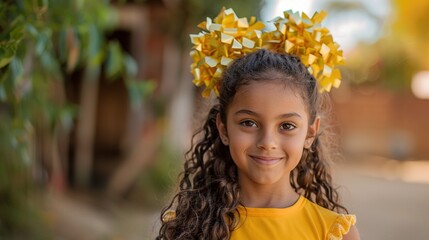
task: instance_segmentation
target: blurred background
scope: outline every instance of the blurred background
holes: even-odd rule
[[[345,159],[337,164],[335,178],[343,195],[344,203],[358,218],[358,226],[362,239],[429,239],[429,142],[426,138],[429,134],[429,0],[377,0],[320,1],[312,0],[212,0],[96,0],[1,0],[0,8],[0,239],[153,239],[158,229],[160,210],[171,197],[194,129],[200,126],[206,110],[214,102],[213,98],[202,101],[200,89],[196,89],[192,84],[189,34],[199,32],[196,26],[208,16],[214,18],[223,6],[232,7],[239,17],[256,16],[265,22],[282,14],[283,10],[305,11],[310,16],[316,11],[324,10],[328,12],[325,24],[344,51],[346,63],[342,68],[343,80],[341,88],[332,90],[336,124]]]

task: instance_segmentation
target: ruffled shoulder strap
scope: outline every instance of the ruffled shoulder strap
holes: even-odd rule
[[[348,233],[350,229],[350,227],[356,223],[356,216],[354,215],[347,215],[341,214],[339,215],[338,215],[335,221],[332,225],[327,235],[327,240],[340,240],[344,237],[342,236]]]
[[[167,210],[162,216],[162,221],[164,222],[168,222],[175,219],[176,217],[176,211],[174,210]]]

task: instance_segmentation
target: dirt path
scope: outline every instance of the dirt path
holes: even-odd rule
[[[348,167],[339,169],[340,173],[338,179],[345,188],[343,190],[343,195],[345,202],[349,207],[351,212],[357,215],[358,222],[357,225],[363,240],[429,240],[429,184],[426,180],[429,175],[429,171],[420,171],[428,167],[429,165],[426,161],[416,165],[412,168],[401,163],[387,162],[383,164],[362,166],[355,168]],[[413,180],[406,183],[407,179]],[[396,170],[396,174],[392,173]]]

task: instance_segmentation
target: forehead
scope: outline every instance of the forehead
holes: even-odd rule
[[[307,108],[299,91],[293,89],[284,84],[277,81],[265,81],[259,82],[253,81],[247,85],[241,86],[236,93],[229,107],[229,111],[238,111],[244,109],[260,112],[261,114],[270,115],[283,114],[289,112],[295,112],[307,115]]]

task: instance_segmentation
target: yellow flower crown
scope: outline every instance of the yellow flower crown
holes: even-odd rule
[[[194,45],[190,54],[193,59],[191,66],[191,71],[194,77],[193,83],[197,86],[205,86],[202,95],[207,98],[212,90],[219,96],[220,81],[222,73],[231,61],[241,56],[263,48],[298,56],[311,73],[318,81],[321,92],[328,91],[333,87],[338,88],[341,82],[341,72],[335,67],[345,62],[338,44],[334,42],[329,30],[321,26],[321,22],[327,16],[326,12],[317,12],[310,18],[304,13],[300,16],[298,12],[284,11],[284,18],[278,17],[272,20],[276,28],[274,31],[262,32],[265,25],[252,16],[249,20],[245,18],[238,18],[233,9],[227,9],[223,8],[214,20],[209,18],[198,25],[203,31],[198,34],[191,34],[190,38]]]

